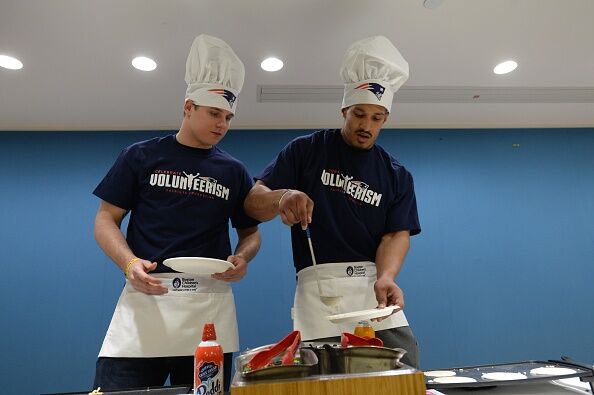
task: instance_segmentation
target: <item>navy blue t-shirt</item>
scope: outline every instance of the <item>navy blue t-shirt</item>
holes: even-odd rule
[[[230,218],[233,227],[240,229],[256,226],[258,222],[245,214],[242,203],[254,183],[244,165],[230,155],[216,147],[209,149],[192,148],[178,143],[174,135],[138,142],[124,149],[109,172],[92,193],[103,200],[131,212],[126,239],[135,256],[159,263],[155,272],[171,272],[169,268],[161,264],[164,259],[183,256],[200,256],[226,260],[231,253],[228,223]]]
[[[305,192],[314,202],[314,210],[310,227],[317,263],[368,261],[375,262],[375,256],[383,235],[394,231],[409,230],[412,236],[420,233],[420,228],[412,176],[396,159],[376,144],[369,150],[363,150],[352,147],[345,143],[339,130],[324,130],[297,138],[287,145],[257,179],[261,180],[271,189],[291,188]],[[306,235],[298,224],[291,228],[292,245],[294,264],[297,271],[312,265]]]

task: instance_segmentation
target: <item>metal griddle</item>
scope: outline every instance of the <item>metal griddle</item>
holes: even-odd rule
[[[490,365],[483,365],[438,369],[431,370],[445,370],[454,371],[457,376],[469,377],[475,379],[477,382],[451,383],[442,383],[434,382],[432,377],[425,377],[426,384],[427,388],[434,389],[487,387],[505,385],[520,385],[524,383],[546,382],[550,381],[575,377],[579,377],[581,381],[588,382],[593,393],[594,393],[594,372],[593,367],[580,364],[566,359],[560,361],[556,360],[540,361],[536,360]],[[518,373],[524,374],[527,378],[518,380],[491,380],[483,379],[482,375],[486,373],[493,373],[495,372]],[[536,368],[544,368],[542,367],[563,368],[575,369],[575,373],[556,375],[534,375],[529,372]]]

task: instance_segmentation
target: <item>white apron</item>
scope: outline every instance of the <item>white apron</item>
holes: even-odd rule
[[[119,299],[98,357],[160,357],[193,355],[196,347],[200,343],[204,324],[208,322],[214,322],[218,341],[225,353],[239,350],[238,332],[234,299],[231,287],[228,283],[207,277],[195,277],[180,273],[160,273],[150,275],[160,279],[169,292],[163,295],[148,295],[138,291],[127,281]]]
[[[330,307],[325,305],[321,302],[313,265],[298,272],[298,280],[292,312],[294,323],[294,330],[299,330],[303,340],[310,340],[327,337],[340,336],[342,332],[353,332],[356,322],[335,324],[329,321],[326,316],[374,308],[378,306],[373,286],[376,280],[376,265],[372,262],[348,262],[346,263],[329,263],[317,265],[322,294],[329,297],[342,296],[341,304]],[[382,330],[409,325],[402,310],[394,314],[380,322],[370,322],[375,331]]]

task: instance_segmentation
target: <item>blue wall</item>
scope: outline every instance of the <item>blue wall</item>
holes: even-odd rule
[[[379,141],[414,174],[423,232],[415,238],[399,282],[407,294],[407,316],[420,342],[423,369],[570,356],[583,362],[594,363],[594,129],[551,130],[413,130],[384,131]],[[126,144],[165,133],[133,132],[98,132],[20,133],[0,132],[0,237],[3,277],[1,292],[0,380],[3,393],[32,393],[85,390],[91,388],[96,356],[123,283],[122,273],[103,255],[93,240],[92,227],[98,202],[91,192]],[[290,311],[294,282],[288,230],[277,220],[262,225],[263,246],[244,280],[235,285],[242,349],[269,343],[291,331]],[[286,142],[305,131],[233,131],[220,146],[244,161],[252,173],[260,171]]]

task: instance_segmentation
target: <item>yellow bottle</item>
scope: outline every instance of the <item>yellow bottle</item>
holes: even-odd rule
[[[361,337],[368,338],[374,338],[375,336],[375,332],[369,321],[363,320],[365,321],[359,321],[357,325],[354,330],[354,334]]]

